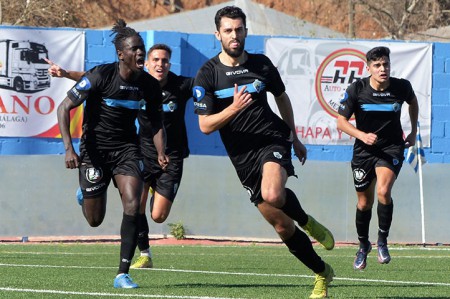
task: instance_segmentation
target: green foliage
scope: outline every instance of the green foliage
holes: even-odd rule
[[[168,225],[170,228],[170,234],[174,236],[177,240],[180,240],[185,239],[185,229],[182,223],[180,222],[176,222],[178,223],[168,223]]]

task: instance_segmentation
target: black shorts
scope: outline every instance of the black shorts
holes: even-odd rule
[[[294,167],[292,163],[291,150],[292,144],[288,142],[284,144],[272,144],[262,148],[255,152],[251,162],[245,167],[236,170],[242,185],[248,192],[250,196],[250,201],[256,205],[262,202],[261,189],[263,165],[267,162],[274,162],[279,164],[287,171],[287,175],[291,176],[295,175]]]
[[[170,160],[166,170],[162,169],[158,162],[157,153],[153,146],[146,142],[145,139],[141,139],[141,149],[144,159],[144,181],[150,184],[153,190],[157,192],[166,198],[173,202],[177,193],[181,182],[183,170],[184,160],[181,153],[173,151],[167,154]]]
[[[143,172],[144,166],[138,146],[131,144],[126,148],[119,150],[102,150],[90,151],[84,150],[80,153],[81,163],[79,170],[79,182],[84,198],[90,198],[95,197],[106,192],[112,178],[116,187],[117,187],[113,177],[116,175],[124,175],[136,177],[143,180]]]
[[[361,192],[365,191],[376,177],[375,167],[386,167],[390,169],[395,173],[396,177],[399,175],[404,159],[403,154],[403,150],[401,146],[392,146],[381,151],[375,151],[369,152],[361,148],[355,148],[354,151],[351,166],[354,180],[354,184],[356,191]]]

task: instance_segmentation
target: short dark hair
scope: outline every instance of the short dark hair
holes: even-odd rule
[[[226,18],[236,19],[241,18],[245,28],[246,26],[246,16],[244,12],[243,12],[241,8],[234,6],[227,6],[218,10],[215,16],[215,25],[218,32],[220,28],[220,24],[222,17],[228,17]]]
[[[159,43],[161,44],[155,44],[149,49],[147,53],[147,58],[149,54],[155,50],[165,50],[169,55],[169,59],[170,59],[172,54],[172,50],[168,45]]]
[[[388,57],[386,58],[390,59],[390,50],[388,47],[380,46],[379,47],[375,47],[368,51],[366,55],[366,59],[368,64],[371,61],[376,61],[382,58],[383,57]]]
[[[114,38],[113,38],[112,42],[115,46],[116,50],[123,50],[123,41],[128,38],[134,36],[138,36],[142,41],[142,38],[139,33],[135,31],[135,29],[128,27],[127,26],[126,22],[122,19],[118,19],[112,28],[112,33],[109,35],[111,36],[115,34]]]

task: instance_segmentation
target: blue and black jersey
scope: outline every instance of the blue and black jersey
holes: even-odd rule
[[[207,115],[219,113],[233,102],[234,85],[237,84],[239,91],[243,86],[247,87],[246,92],[252,93],[252,103],[238,114],[226,125],[220,129],[220,135],[229,156],[235,167],[239,169],[245,166],[247,162],[251,160],[255,151],[264,146],[275,143],[279,140],[286,143],[292,131],[281,118],[273,112],[268,103],[267,92],[271,92],[275,97],[279,96],[285,91],[285,87],[277,69],[265,54],[248,54],[248,59],[241,65],[234,67],[230,67],[221,63],[218,55],[206,62],[198,72],[194,82],[193,90],[195,102],[195,113],[202,115]]]
[[[353,83],[348,87],[338,110],[339,114],[349,119],[354,115],[356,123],[356,127],[363,132],[377,134],[378,138],[376,146],[380,148],[388,147],[394,145],[404,146],[403,132],[400,119],[401,115],[401,109],[404,102],[409,103],[416,97],[409,80],[401,79],[391,77],[389,80],[390,83],[388,88],[382,91],[377,91],[370,86],[370,77],[366,77]],[[367,147],[361,140],[355,139],[355,148],[360,147]]]
[[[139,110],[145,105],[145,112],[152,121],[161,126],[161,118],[159,110],[161,106],[161,90],[158,81],[143,70],[138,78],[131,82],[124,81],[119,74],[119,64],[116,62],[95,67],[87,72],[68,93],[68,98],[76,104],[85,103],[83,123],[83,133],[81,139],[81,147],[91,146],[101,150],[121,149],[131,144],[138,144],[137,128],[135,122]]]
[[[188,143],[185,120],[185,113],[187,101],[192,97],[192,92],[193,78],[181,76],[179,76],[171,72],[169,72],[167,79],[167,84],[162,89],[162,105],[161,109],[163,122],[166,132],[166,154],[170,155],[173,153],[181,158],[186,158],[189,154]],[[144,138],[147,143],[153,145],[151,126],[148,117],[144,111],[139,113],[138,118],[140,127],[139,130],[140,138]],[[156,155],[156,151],[152,145],[152,151],[153,155]]]

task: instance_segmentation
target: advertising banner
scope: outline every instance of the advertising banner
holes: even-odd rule
[[[265,53],[278,69],[286,86],[286,91],[291,100],[293,108],[297,133],[301,141],[306,144],[319,145],[344,145],[353,144],[354,139],[337,129],[338,107],[347,87],[356,80],[367,76],[365,53],[375,46],[386,46],[390,48],[391,70],[391,77],[403,78],[410,81],[417,97],[420,109],[419,120],[421,127],[423,146],[430,146],[431,102],[432,63],[432,43],[419,43],[358,41],[302,40],[290,38],[271,38],[266,41]],[[409,134],[411,128],[408,112],[408,106],[405,102],[402,108],[402,124],[405,134]],[[271,101],[272,108],[278,112],[275,103]]]
[[[17,29],[1,28],[0,33],[0,137],[45,137],[49,138],[60,137],[57,119],[57,108],[75,82],[67,79],[51,78],[47,72],[49,66],[44,58],[50,59],[64,68],[74,70],[84,70],[85,41],[84,32],[80,31],[58,30],[45,30],[25,28]],[[71,131],[74,138],[80,138],[82,115],[82,106],[71,111]]]

